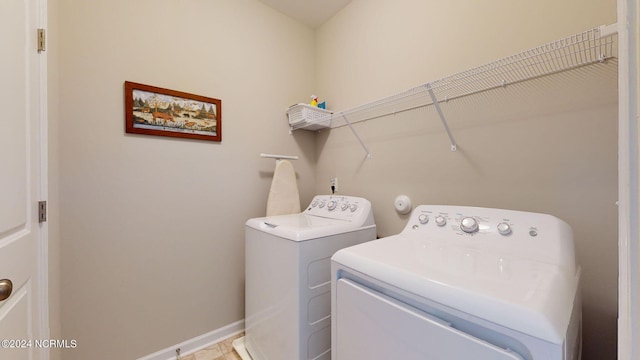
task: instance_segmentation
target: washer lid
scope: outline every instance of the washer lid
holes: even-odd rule
[[[505,257],[494,251],[484,252],[480,249],[446,245],[440,240],[410,238],[400,234],[339,250],[331,259],[339,266],[349,268],[416,295],[514,330],[557,344],[563,344],[569,322],[581,272],[570,273],[559,266],[517,258]]]
[[[344,233],[350,232],[362,229],[375,228],[375,225],[363,225],[353,221],[341,219],[334,219],[311,215],[303,214],[299,214],[283,215],[250,219],[246,222],[246,226],[276,236],[295,241],[302,241]]]

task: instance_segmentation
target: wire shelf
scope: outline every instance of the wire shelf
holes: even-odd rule
[[[446,101],[513,84],[605,61],[616,56],[617,50],[615,42],[617,37],[616,24],[594,28],[493,62],[421,85],[400,93],[344,111],[336,112],[330,115],[326,115],[324,119],[331,123],[331,128],[335,128],[416,109]],[[452,143],[452,150],[455,150],[455,142],[449,132]],[[441,113],[441,117],[446,129],[446,122]]]

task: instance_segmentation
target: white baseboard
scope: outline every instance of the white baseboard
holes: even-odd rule
[[[233,323],[194,338],[185,341],[154,353],[137,359],[138,360],[176,360],[176,349],[181,348],[180,352],[181,356],[188,355],[212,345],[238,334],[244,331],[244,320],[240,320]]]

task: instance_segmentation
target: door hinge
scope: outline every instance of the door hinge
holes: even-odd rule
[[[46,49],[46,33],[45,29],[39,28],[41,29],[37,29],[37,51],[40,53],[45,51]]]
[[[47,221],[47,201],[39,201],[38,204],[38,215],[39,223],[42,223]]]

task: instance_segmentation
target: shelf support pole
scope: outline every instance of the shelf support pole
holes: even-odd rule
[[[366,158],[369,159],[371,158],[371,154],[369,150],[359,136],[353,127],[350,121],[349,121],[344,113],[341,113],[341,114],[345,121],[348,126],[365,151],[366,153]]]
[[[447,122],[445,118],[433,91],[429,83],[427,83],[426,86],[428,92],[431,98],[433,104],[436,109],[439,116],[447,133],[451,143],[451,151],[457,151],[457,145],[448,126]]]

